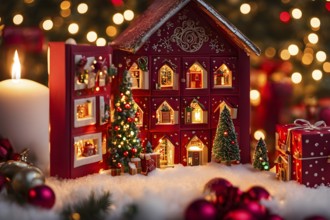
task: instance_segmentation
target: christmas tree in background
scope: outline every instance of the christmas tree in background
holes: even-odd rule
[[[148,153],[153,153],[153,151],[151,143],[148,141],[146,145],[145,152]]]
[[[125,71],[123,75],[122,83],[120,85],[120,95],[116,97],[115,102],[115,108],[114,117],[112,125],[111,140],[109,148],[110,158],[110,166],[113,168],[120,168],[124,165],[125,170],[128,170],[128,163],[130,160],[130,158],[138,157],[142,149],[139,138],[138,139],[139,130],[136,124],[136,109],[135,107],[131,89],[132,84],[129,72]]]
[[[260,170],[269,170],[269,160],[267,152],[267,148],[265,143],[263,139],[261,137],[258,142],[254,153],[253,162],[253,167]]]
[[[236,134],[232,119],[229,111],[226,105],[220,114],[220,115],[215,137],[213,143],[212,154],[215,160],[218,161],[226,162],[227,165],[230,165],[232,161],[239,161],[240,159],[239,148]]]

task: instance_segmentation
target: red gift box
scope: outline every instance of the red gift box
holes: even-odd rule
[[[146,175],[150,172],[156,168],[155,162],[151,157],[149,154],[140,154],[141,162],[141,166],[142,168],[141,173]]]
[[[283,180],[294,180],[309,187],[316,187],[322,184],[330,186],[330,127],[328,127],[322,122],[318,122],[314,125],[312,125],[308,122],[300,119],[295,121],[295,124],[291,125],[277,126],[277,150],[278,154],[277,163],[277,176]]]

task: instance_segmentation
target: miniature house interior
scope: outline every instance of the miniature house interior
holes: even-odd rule
[[[163,168],[169,167],[174,165],[174,146],[170,140],[166,137],[164,137],[159,140],[159,143],[154,150],[156,152],[160,154],[160,167]]]

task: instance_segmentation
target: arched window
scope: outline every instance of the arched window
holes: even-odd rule
[[[222,64],[214,73],[214,88],[228,87],[232,87],[232,72],[226,64]]]
[[[129,71],[131,75],[132,87],[132,89],[142,89],[143,87],[143,76],[144,76],[143,72],[138,66],[135,62],[134,62],[130,68]]]
[[[195,99],[190,103],[190,104],[185,110],[185,123],[188,124],[192,124],[207,123],[207,112],[202,104]]]
[[[158,108],[156,112],[157,124],[177,124],[178,119],[178,115],[177,111],[174,111],[172,107],[165,101],[158,107]]]
[[[160,154],[160,167],[174,166],[174,154],[175,150],[174,146],[171,141],[167,138],[166,137],[162,137],[159,141],[159,143],[155,149],[154,152],[156,152]]]
[[[208,149],[206,145],[204,145],[202,141],[196,136],[194,136],[189,142],[187,145],[187,159],[188,157],[187,165],[194,166],[199,165],[203,165],[207,163],[208,159]]]
[[[174,85],[174,72],[172,68],[166,64],[165,64],[160,68],[159,73],[159,85],[160,89],[173,89]]]
[[[144,113],[142,109],[135,103],[136,112],[135,117],[135,121],[137,126],[139,127],[143,126],[143,119]]]
[[[186,74],[186,88],[189,89],[202,89],[207,88],[207,71],[204,69],[202,65],[201,65],[197,62],[195,62],[188,70]]]

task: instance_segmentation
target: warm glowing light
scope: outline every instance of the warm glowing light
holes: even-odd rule
[[[296,8],[294,9],[293,9],[291,13],[293,18],[296,19],[300,19],[302,16],[302,11],[300,9]]]
[[[113,15],[113,22],[118,25],[122,24],[124,20],[124,16],[120,13],[117,13]]]
[[[320,62],[324,62],[327,58],[327,56],[325,52],[323,51],[318,51],[316,54],[316,59]]]
[[[312,73],[312,78],[317,81],[321,80],[323,76],[323,74],[321,70],[316,69],[316,71],[315,69]]]
[[[23,22],[24,18],[23,17],[21,14],[16,14],[13,18],[13,22],[15,25],[19,25]]]
[[[117,28],[113,26],[108,26],[106,29],[106,33],[109,37],[113,37],[117,35]]]
[[[324,72],[330,73],[330,62],[326,62],[323,64],[323,68]]]
[[[29,4],[33,3],[35,1],[33,0],[24,0],[24,3]]]
[[[17,50],[16,49],[14,55],[13,59],[12,72],[12,79],[15,80],[19,80],[21,77],[21,67],[18,54]]]
[[[321,23],[319,18],[315,17],[313,17],[312,19],[311,17],[310,23],[311,27],[315,29],[318,29],[320,27]]]
[[[134,16],[134,12],[131,10],[125,10],[123,14],[125,20],[129,21],[133,20]]]
[[[70,16],[71,14],[71,10],[69,9],[65,9],[67,10],[61,10],[60,12],[61,16],[65,18]]]
[[[49,19],[48,19],[44,21],[43,20],[42,27],[43,29],[47,31],[52,29],[53,27],[53,21]]]
[[[91,31],[87,33],[86,37],[89,42],[93,42],[96,41],[97,37],[97,33],[93,31]]]
[[[294,84],[298,84],[302,81],[302,77],[301,73],[297,72],[295,72],[291,75],[291,79]]]
[[[318,35],[314,33],[312,33],[308,35],[308,39],[310,43],[315,44],[317,43],[319,39],[318,40]]]
[[[280,56],[283,60],[289,60],[290,58],[290,54],[288,50],[286,49],[285,49],[281,51]]]
[[[70,8],[71,4],[70,1],[65,1],[67,0],[63,1],[62,1],[60,5],[60,7],[62,10],[66,10]]]
[[[85,14],[88,10],[88,5],[85,3],[80,3],[77,7],[77,9],[78,13],[83,14]]]
[[[79,29],[79,25],[76,23],[72,23],[68,26],[68,30],[70,34],[74,34],[78,33]]]
[[[294,56],[298,54],[299,50],[298,46],[294,44],[290,44],[292,45],[289,45],[288,50],[290,54],[290,55]]]
[[[250,100],[252,105],[255,106],[259,105],[260,103],[260,96],[261,98],[260,93],[258,90],[251,90],[250,93]]]
[[[265,53],[266,57],[271,58],[273,58],[276,54],[276,49],[273,47],[268,47],[267,49],[266,47]]]
[[[266,136],[265,135],[265,131],[261,129],[257,130],[254,132],[254,138],[257,140],[259,140],[261,137],[264,141]]]
[[[107,43],[105,39],[103,38],[98,38],[96,41],[96,45],[99,46],[105,46]]]
[[[243,3],[240,7],[240,11],[242,14],[246,14],[250,13],[251,9],[251,8],[250,4],[247,3]]]
[[[313,62],[313,58],[314,59],[312,54],[310,53],[305,53],[302,58],[302,63],[305,65],[309,65]]]

